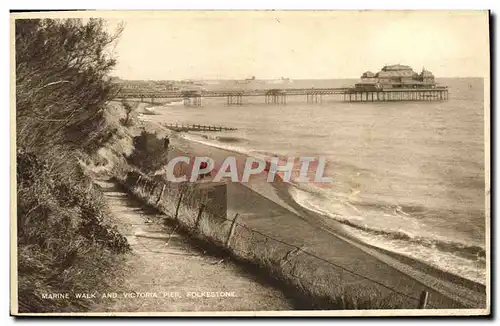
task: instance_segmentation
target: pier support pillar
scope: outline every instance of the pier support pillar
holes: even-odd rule
[[[235,94],[237,95],[228,95],[227,98],[227,105],[234,105],[232,104],[238,105],[242,105],[242,98],[243,96],[239,94]],[[266,104],[267,102],[267,95],[266,97]]]
[[[195,97],[184,97],[184,106],[191,106],[200,107],[201,105],[202,99],[201,101],[201,96],[197,96]]]
[[[270,93],[265,95],[265,101],[266,103],[279,104],[286,104],[287,102],[287,94],[281,93]],[[309,96],[308,99],[309,101]]]
[[[322,103],[322,94],[312,93],[307,93],[306,95],[307,103]]]
[[[228,105],[232,105],[233,104],[238,105],[242,105],[242,97],[244,97],[240,94],[235,94],[237,95],[228,95],[227,100],[228,98]]]

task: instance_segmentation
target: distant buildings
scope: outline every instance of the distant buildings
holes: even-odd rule
[[[158,91],[171,91],[176,89],[175,83],[171,81],[137,80],[124,80],[116,77],[112,77],[112,82],[118,85],[122,91],[141,91],[145,90]]]
[[[148,92],[177,91],[190,90],[202,90],[204,87],[203,83],[190,80],[177,81],[169,80],[125,80],[115,77],[113,77],[111,81],[119,86],[123,92],[131,91],[135,92],[139,91]]]
[[[415,73],[410,66],[397,64],[398,65],[392,65],[384,66],[379,72],[375,73],[368,71],[362,74],[360,82],[356,83],[355,87],[362,89],[376,89],[399,88],[435,88],[436,86],[434,75],[429,71],[422,69],[421,73]]]
[[[289,78],[282,77],[279,79],[258,79],[254,76],[250,77],[252,78],[247,78],[243,80],[234,80],[235,84],[240,85],[248,85],[267,84],[291,84],[293,81]]]

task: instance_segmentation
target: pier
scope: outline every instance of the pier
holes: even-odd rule
[[[354,88],[309,88],[271,89],[239,91],[207,91],[165,92],[124,92],[117,95],[118,99],[136,99],[143,102],[150,100],[153,103],[157,103],[162,99],[183,99],[185,106],[201,107],[203,98],[226,98],[226,103],[228,106],[237,105],[244,105],[244,97],[263,97],[266,104],[287,105],[288,97],[292,96],[297,97],[303,95],[306,103],[314,104],[323,103],[323,96],[340,95],[340,100],[346,102],[377,102],[400,101],[440,101],[448,99],[448,87],[414,88],[364,89],[366,88],[352,87]]]
[[[253,97],[263,97],[266,104],[286,104],[289,96],[304,96],[307,103],[321,103],[323,95],[338,95],[343,94],[349,90],[349,88],[288,88],[286,89],[270,89],[248,90],[243,91],[237,90],[222,90],[200,91],[166,91],[162,92],[136,91],[123,91],[118,93],[117,98],[122,99],[135,99],[141,102],[146,102],[157,103],[163,99],[184,99],[184,106],[202,106],[202,98],[226,98],[226,103],[228,106],[235,105],[244,105],[244,98]]]
[[[233,131],[238,130],[235,128],[231,128],[227,127],[210,125],[188,124],[167,123],[163,123],[162,126],[174,131]]]
[[[341,100],[348,102],[373,102],[410,101],[437,101],[448,100],[448,88],[444,86],[438,86],[432,73],[423,67],[421,73],[414,72],[411,66],[398,64],[384,66],[378,73],[367,71],[361,75],[359,82],[352,87],[336,88],[284,88],[241,90],[209,90],[157,91],[139,91],[121,90],[116,97],[122,99],[139,99],[143,102],[150,98],[153,103],[158,99],[184,98],[184,106],[202,106],[202,98],[227,98],[227,106],[234,105],[242,105],[244,97],[264,97],[265,104],[286,105],[288,96],[305,96],[306,103],[317,104],[323,102],[323,96],[334,95],[341,95]]]

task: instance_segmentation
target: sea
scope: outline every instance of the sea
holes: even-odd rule
[[[266,104],[263,97],[243,98],[243,105],[228,105],[225,98],[213,99],[203,98],[201,107],[184,107],[181,101],[174,101],[155,108],[154,120],[161,122],[220,125],[237,128],[237,130],[215,133],[183,133],[182,138],[258,157],[264,155],[325,157],[327,162],[325,175],[333,177],[333,182],[327,186],[310,183],[295,183],[287,190],[298,205],[341,223],[349,233],[366,243],[416,259],[435,267],[482,284],[486,284],[485,154],[484,83],[483,78],[451,78],[436,80],[439,84],[449,86],[449,99],[445,101],[346,103],[337,95],[323,96],[321,103],[307,103],[305,96],[288,97],[286,104]],[[353,85],[357,80],[287,80],[283,82],[255,81],[249,82],[223,81],[207,83],[206,89],[310,88],[345,87]]]

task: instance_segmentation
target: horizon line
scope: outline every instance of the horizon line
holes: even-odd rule
[[[247,80],[251,81],[254,80],[258,81],[273,80],[333,80],[354,79],[358,80],[362,78],[358,77],[354,77],[320,78],[302,78],[304,77],[296,78],[288,77],[266,78],[257,78],[253,79],[245,78],[172,78],[168,79],[146,78],[140,79],[132,78],[134,79],[119,77],[121,76],[113,75],[109,75],[114,78],[118,78],[122,80],[149,81],[203,81],[217,81],[240,80]],[[437,77],[436,75],[435,79],[446,79],[469,78],[480,78],[484,79],[487,77],[479,76],[453,76]]]

